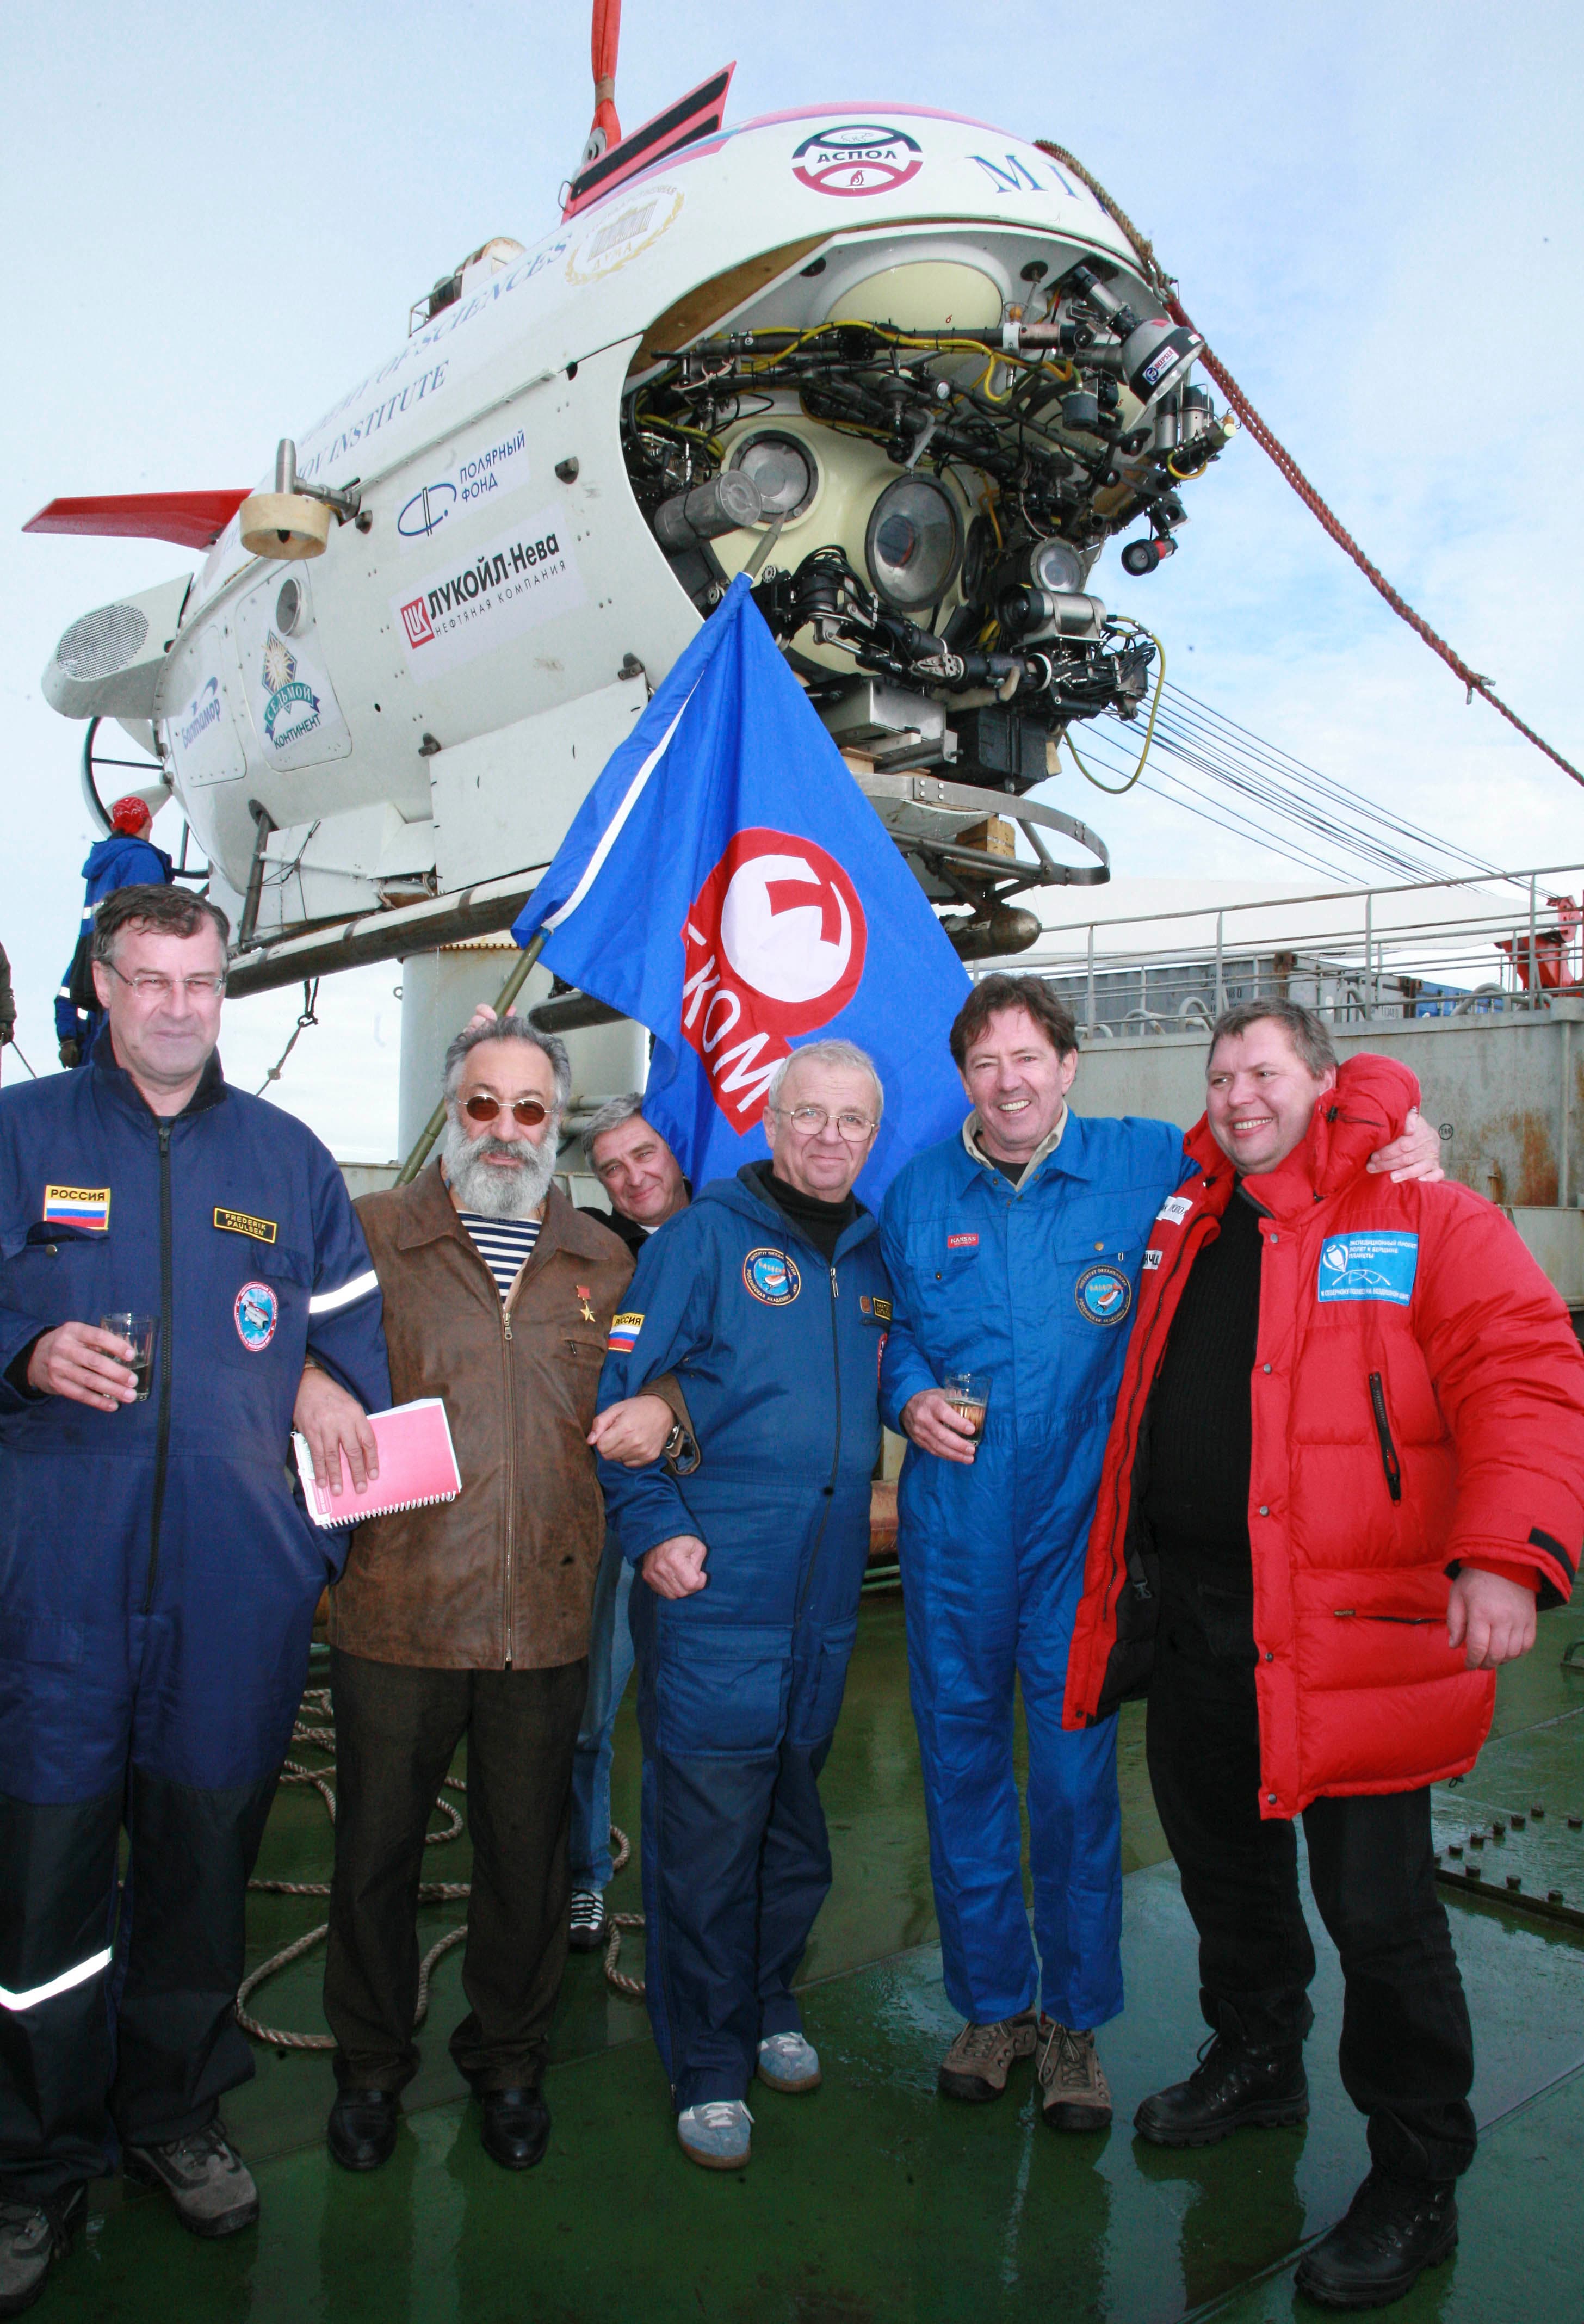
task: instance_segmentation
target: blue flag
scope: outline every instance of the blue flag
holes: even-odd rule
[[[656,1038],[644,1108],[696,1185],[769,1153],[760,1125],[770,1075],[797,1046],[822,1038],[848,1038],[873,1057],[886,1092],[882,1129],[859,1185],[871,1209],[913,1153],[956,1130],[968,1109],[947,1046],[949,1025],[970,989],[966,973],[919,887],[787,665],[739,576],[714,615],[668,672],[635,729],[610,758],[511,933],[520,945],[548,928],[541,959],[564,979],[648,1027]]]

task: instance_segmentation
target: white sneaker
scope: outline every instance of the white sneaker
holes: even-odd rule
[[[591,1889],[575,1889],[571,1895],[569,1910],[569,1944],[572,1950],[581,1952],[596,1951],[603,1946],[608,1934],[608,1923],[603,1892]]]
[[[785,2093],[799,2093],[817,2089],[823,2077],[817,2052],[800,2032],[792,2031],[760,2040],[758,2053],[758,2078],[772,2089]]]
[[[685,2108],[677,2118],[677,2138],[685,2153],[695,2162],[711,2169],[728,2170],[745,2166],[751,2158],[751,2114],[743,2101],[707,2101]]]

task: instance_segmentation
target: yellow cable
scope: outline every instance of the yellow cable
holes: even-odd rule
[[[988,402],[1001,406],[1008,401],[1017,383],[1014,378],[1006,391],[998,394],[990,384],[998,364],[1008,361],[1009,370],[1011,365],[1007,357],[998,352],[992,355],[984,372],[974,383],[973,392],[981,394]]]
[[[1139,780],[1149,754],[1164,687],[1165,662],[1164,647],[1158,638],[1141,624],[1127,620],[1127,626],[1135,632],[1150,637],[1156,647],[1159,664],[1156,688],[1148,720],[1145,742],[1137,764],[1127,780],[1118,786],[1109,785],[1099,779],[1085,765],[1072,740],[1070,730],[1064,733],[1063,739],[1080,771],[1091,785],[1112,796],[1120,796],[1130,790]]]
[[[688,428],[673,421],[664,420],[647,413],[634,411],[634,421],[640,432],[645,430],[679,437],[703,445],[717,461],[723,456],[723,447],[720,441],[701,430]]]

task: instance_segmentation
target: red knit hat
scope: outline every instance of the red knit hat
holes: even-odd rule
[[[144,799],[134,794],[129,794],[115,801],[111,811],[111,823],[113,830],[134,835],[152,825],[152,813]]]

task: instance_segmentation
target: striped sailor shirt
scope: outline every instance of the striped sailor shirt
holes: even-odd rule
[[[463,1210],[457,1215],[493,1277],[502,1303],[508,1298],[521,1269],[532,1253],[540,1232],[541,1223],[538,1218],[495,1217]]]

